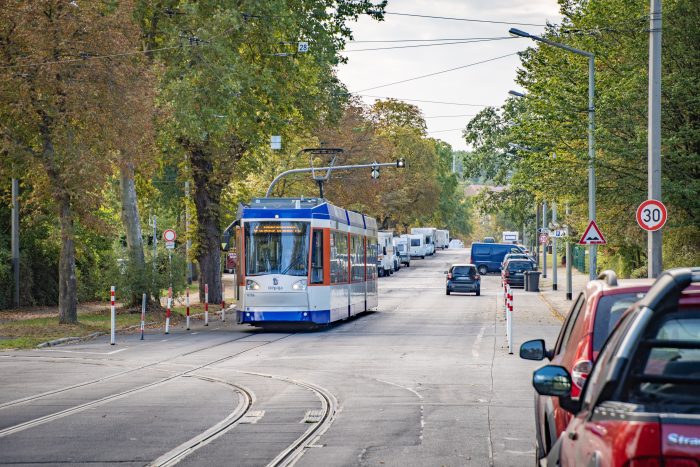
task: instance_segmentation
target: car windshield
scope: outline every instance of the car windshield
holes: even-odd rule
[[[626,309],[643,297],[644,293],[627,293],[623,294],[607,295],[600,298],[597,307],[595,317],[593,337],[593,351],[599,352],[603,345]]]
[[[700,413],[700,392],[698,388],[700,381],[700,309],[684,311],[668,318],[659,326],[651,339],[645,340],[641,357],[638,361],[637,368],[632,375],[629,396],[631,401],[655,405],[659,403],[678,405],[690,405],[694,407],[691,411]]]
[[[472,277],[476,274],[476,270],[475,267],[471,266],[455,266],[452,272],[455,277],[459,276],[461,277],[465,276]]]
[[[253,276],[271,274],[283,274],[295,276],[306,276],[308,269],[308,223],[302,222],[276,221],[262,221],[245,223],[246,275]]]
[[[508,271],[513,272],[519,272],[528,271],[533,269],[533,266],[531,262],[527,261],[527,262],[523,261],[519,261],[517,262],[510,262],[508,265]]]

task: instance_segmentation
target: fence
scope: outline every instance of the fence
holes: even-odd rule
[[[587,248],[583,246],[574,244],[573,247],[573,261],[572,266],[576,268],[579,272],[586,273],[587,271],[587,263],[586,258]]]

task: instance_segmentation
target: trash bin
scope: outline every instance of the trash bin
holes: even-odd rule
[[[524,271],[525,279],[525,291],[534,292],[539,292],[539,278],[542,272],[538,271]]]

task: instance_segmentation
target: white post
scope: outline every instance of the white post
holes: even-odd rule
[[[512,323],[513,299],[512,291],[509,285],[508,290],[508,306],[506,318],[507,320],[507,330],[508,344],[509,354],[513,354],[513,346]]]
[[[169,287],[168,292],[166,315],[165,334],[169,334],[170,328],[171,307],[172,295],[172,287]]]
[[[204,303],[205,311],[204,313],[205,317],[205,321],[204,326],[208,326],[209,317],[208,314],[208,307],[209,303],[208,296],[208,284],[205,284],[205,305]]]
[[[115,346],[116,342],[115,340],[116,322],[116,318],[115,295],[115,286],[111,286],[110,294],[111,314],[111,325],[110,344]]]
[[[141,324],[140,329],[141,333],[140,340],[144,340],[145,324],[145,316],[147,299],[147,295],[145,292],[142,296],[142,301],[141,320]]]
[[[557,238],[552,236],[552,245],[553,249],[552,256],[552,287],[555,292],[558,286],[558,282],[557,247]],[[557,227],[557,206],[555,201],[552,201],[552,222],[556,230]]]

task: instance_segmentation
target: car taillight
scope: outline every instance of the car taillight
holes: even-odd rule
[[[593,362],[589,360],[579,360],[573,366],[571,374],[572,382],[576,385],[578,389],[582,389],[589,374],[593,366]]]

